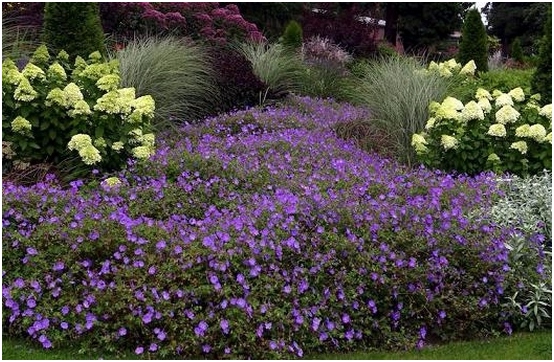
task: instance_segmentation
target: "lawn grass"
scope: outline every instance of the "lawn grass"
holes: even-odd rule
[[[498,337],[487,340],[464,342],[456,342],[438,346],[427,347],[419,351],[393,352],[362,352],[338,354],[316,355],[308,355],[306,359],[353,360],[552,360],[552,330],[530,333],[517,333],[511,336]],[[67,347],[53,350],[44,350],[29,342],[5,337],[2,341],[2,360],[53,360],[102,359],[137,359],[136,355],[131,352],[117,356],[111,353],[104,353],[100,351],[81,351]]]

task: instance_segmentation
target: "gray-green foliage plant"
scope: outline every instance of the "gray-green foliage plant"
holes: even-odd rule
[[[26,26],[20,25],[16,19],[2,17],[2,59],[8,58],[16,60],[30,56],[36,48],[40,45],[36,39],[37,28],[30,26]]]
[[[138,96],[149,94],[155,99],[156,103],[155,125],[168,124],[172,119],[176,122],[193,121],[205,115],[208,108],[217,102],[219,92],[214,82],[215,74],[203,46],[195,44],[170,36],[160,37],[151,37],[137,38],[129,43],[121,50],[109,56],[119,61],[122,86],[127,87],[134,87]]]
[[[426,73],[422,62],[412,58],[398,56],[383,58],[370,63],[360,63],[355,71],[358,79],[349,93],[352,102],[368,106],[372,113],[372,119],[383,133],[388,135],[394,142],[395,148],[394,152],[399,160],[409,165],[414,164],[415,156],[411,146],[411,134],[424,129],[428,116],[428,106],[431,101],[439,99],[445,95],[449,85],[449,81],[437,74]]]
[[[509,227],[514,229],[513,236],[505,245],[509,251],[510,276],[506,287],[504,305],[507,309],[512,311],[512,319],[517,327],[531,330],[550,325],[551,321],[552,295],[552,256],[551,252],[552,224],[552,172],[545,172],[541,175],[525,178],[510,176],[500,181],[503,185],[505,196],[497,201],[490,211],[490,215],[497,224],[503,227]]]
[[[268,98],[268,96],[279,98],[291,92],[297,91],[301,85],[301,79],[303,71],[303,65],[300,56],[295,52],[279,43],[274,44],[254,42],[247,42],[236,45],[237,51],[246,57],[250,63],[254,73],[267,87],[264,94],[260,94],[260,104],[263,104]]]

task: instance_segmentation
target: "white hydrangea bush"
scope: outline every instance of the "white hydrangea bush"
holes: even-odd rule
[[[420,161],[428,166],[461,173],[474,174],[489,170],[501,173],[507,172],[523,176],[537,174],[545,170],[552,170],[552,104],[541,106],[540,95],[526,95],[522,88],[518,87],[507,93],[496,90],[491,91],[479,88],[471,101],[465,104],[453,97],[447,97],[441,102],[432,102],[429,106],[430,117],[423,131],[413,135],[412,144]],[[437,72],[441,69],[436,65]]]
[[[128,158],[146,159],[155,152],[155,137],[151,130],[151,123],[155,110],[155,100],[149,95],[136,97],[135,88],[120,88],[119,65],[117,61],[105,62],[97,51],[86,60],[78,56],[73,65],[68,63],[67,53],[63,51],[55,57],[51,56],[45,46],[41,46],[35,52],[29,63],[21,71],[12,60],[6,59],[2,65],[3,111],[2,140],[10,143],[14,159],[30,162],[62,162],[68,157],[77,158],[82,164],[96,168],[115,169],[124,164]]]

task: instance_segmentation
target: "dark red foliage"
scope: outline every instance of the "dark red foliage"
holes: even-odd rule
[[[2,16],[3,20],[8,20],[15,23],[17,25],[38,27],[42,27],[44,9],[45,3],[12,2],[8,3],[2,2]]]
[[[217,72],[217,85],[221,92],[219,106],[211,112],[213,115],[230,111],[234,109],[242,109],[248,107],[258,105],[260,94],[265,91],[266,87],[254,74],[249,62],[243,56],[232,50],[226,47],[213,47],[210,51],[210,55],[213,61],[213,65]]]
[[[302,23],[304,38],[307,39],[313,36],[317,35],[331,39],[334,43],[339,45],[350,53],[359,56],[369,57],[375,54],[377,47],[377,25],[375,21],[371,22],[366,22],[360,21],[360,17],[366,16],[370,15],[368,11],[354,2],[351,6],[341,6],[337,8],[336,4],[321,4],[317,7],[323,11],[315,12],[310,9],[304,13]]]

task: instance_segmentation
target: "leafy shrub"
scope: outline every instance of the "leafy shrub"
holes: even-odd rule
[[[125,48],[115,53],[112,57],[118,60],[122,87],[134,87],[138,96],[151,95],[156,102],[156,123],[177,121],[175,122],[193,121],[205,115],[211,104],[217,103],[218,91],[214,84],[215,72],[211,66],[211,60],[205,56],[206,52],[204,47],[172,37],[160,37],[138,38],[127,44]]]
[[[291,20],[287,25],[283,34],[281,42],[284,46],[289,47],[293,49],[299,49],[302,45],[303,36],[302,29],[301,25],[295,20]]]
[[[551,326],[552,295],[551,291],[552,265],[551,261],[552,233],[552,175],[550,171],[535,176],[526,178],[512,176],[501,181],[505,195],[495,203],[490,212],[491,217],[494,222],[504,227],[513,229],[512,237],[506,241],[506,246],[510,251],[509,258],[511,267],[504,298],[506,307],[510,312],[512,324],[519,328],[527,328],[531,330]],[[537,260],[542,262],[537,265]]]
[[[464,23],[462,29],[462,37],[457,58],[459,62],[464,64],[472,60],[474,61],[479,72],[486,72],[488,69],[488,38],[485,27],[482,22],[480,12],[476,9],[470,9],[465,16]]]
[[[456,171],[471,174],[476,174],[485,170],[492,170],[498,172],[509,172],[519,175],[537,174],[552,167],[551,130],[552,109],[551,104],[541,107],[537,104],[536,96],[530,97],[520,88],[516,88],[507,93],[496,91],[491,95],[487,90],[479,89],[475,95],[475,100],[465,104],[454,98],[448,97],[440,104],[436,102],[430,105],[431,113],[424,132],[413,136],[412,141],[420,160],[426,165],[450,171]]]
[[[353,4],[349,7],[341,10],[337,13],[333,3],[321,3],[319,7],[319,11],[315,12],[310,9],[304,12],[303,21],[302,20],[304,37],[309,39],[314,36],[318,36],[330,39],[333,43],[338,44],[345,48],[349,53],[359,57],[369,57],[373,56],[377,48],[377,43],[374,35],[376,32],[376,23],[359,21],[359,17],[365,15],[362,10],[357,4]]]
[[[552,102],[552,10],[550,6],[548,9],[548,14],[544,26],[544,34],[541,43],[537,67],[535,73],[533,74],[532,85],[533,92],[539,92],[546,102]]]
[[[211,111],[209,115],[214,115],[230,111],[236,109],[246,108],[260,104],[260,95],[264,94],[267,87],[253,72],[252,66],[245,56],[232,49],[225,47],[214,47],[208,49],[208,54],[211,61],[212,68],[216,70],[216,78],[215,82],[219,95],[217,101],[211,104],[207,111]]]
[[[354,86],[352,94],[352,100],[357,103],[367,105],[372,111],[372,118],[382,132],[394,140],[396,158],[408,164],[414,164],[414,153],[410,144],[412,134],[423,129],[428,118],[428,104],[433,100],[441,99],[445,95],[448,85],[448,80],[433,72],[425,72],[421,63],[414,59],[402,57],[394,57],[379,60],[371,63],[362,64],[356,72],[361,75],[360,80]]]
[[[154,102],[150,96],[135,98],[134,88],[119,88],[118,62],[112,61],[107,63],[101,62],[101,55],[97,52],[91,54],[88,63],[78,56],[74,67],[69,66],[67,53],[61,51],[56,58],[50,56],[45,46],[41,46],[34,53],[30,63],[20,72],[12,61],[8,59],[2,65],[2,85],[3,93],[2,104],[3,120],[2,127],[3,141],[11,142],[11,148],[14,154],[12,159],[32,163],[46,161],[58,163],[78,153],[80,158],[79,164],[90,165],[108,169],[116,168],[122,165],[130,155],[139,158],[147,158],[153,151],[154,135],[149,133],[149,123],[154,111]]]
[[[368,110],[330,101],[295,98],[295,107],[257,109],[231,114],[233,126],[244,120],[241,132],[215,118],[198,127],[188,126],[161,143],[150,160],[89,184],[78,182],[63,190],[52,180],[27,188],[5,183],[2,190],[3,246],[3,329],[11,336],[28,336],[47,349],[68,343],[82,347],[101,345],[112,351],[129,350],[146,357],[213,358],[289,358],[310,353],[375,348],[414,348],[441,337],[447,340],[499,330],[504,320],[500,303],[507,267],[506,233],[484,219],[468,219],[467,215],[479,205],[486,209],[499,194],[491,174],[472,178],[452,176],[422,168],[409,170],[358,149],[352,143],[335,138],[332,128],[336,123],[366,118]]]
[[[106,49],[104,43],[104,33],[100,18],[98,3],[47,3],[44,8],[43,41],[56,53],[64,49],[69,55],[69,59],[73,62],[76,56],[86,57],[93,52],[98,51],[103,55],[106,55]]]
[[[263,93],[258,96],[262,105],[268,97],[273,98],[280,98],[298,89],[300,81],[302,66],[301,60],[295,52],[279,43],[270,44],[266,43],[261,43],[250,42],[246,43],[240,43],[237,47],[238,52],[242,54],[252,66],[253,73],[267,86]]]

